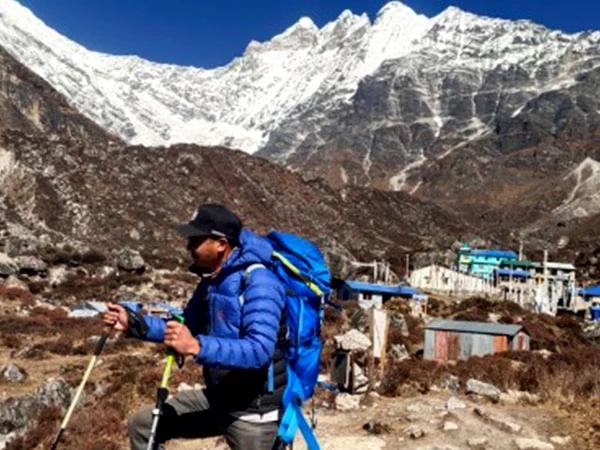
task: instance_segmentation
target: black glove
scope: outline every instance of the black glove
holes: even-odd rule
[[[136,338],[141,339],[145,338],[149,328],[147,324],[144,319],[143,315],[129,307],[125,306],[128,316],[128,327],[127,336]]]

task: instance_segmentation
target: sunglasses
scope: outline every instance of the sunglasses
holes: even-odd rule
[[[187,243],[187,248],[196,248],[209,238],[211,239],[220,240],[226,240],[226,236],[219,234],[208,234],[210,235],[195,236],[188,238]]]

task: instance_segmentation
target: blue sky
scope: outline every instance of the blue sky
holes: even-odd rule
[[[346,8],[358,13],[365,12],[373,19],[379,9],[387,2],[383,0],[169,0],[20,0],[48,25],[90,49],[117,54],[136,54],[153,61],[205,67],[213,67],[225,64],[243,52],[248,42],[253,39],[263,41],[282,31],[303,16],[310,16],[319,27],[334,19]],[[474,13],[512,19],[529,19],[547,26],[571,32],[593,29],[600,30],[600,0],[460,0],[448,1],[426,0],[406,0],[403,2],[421,14],[432,16],[453,5]]]

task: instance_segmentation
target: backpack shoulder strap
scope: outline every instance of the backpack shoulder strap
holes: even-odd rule
[[[240,292],[239,296],[240,308],[244,303],[244,296],[243,294],[248,280],[250,275],[254,270],[267,267],[263,264],[259,263],[255,263],[249,265],[245,270],[243,275],[242,280],[240,287]]]
[[[257,269],[262,268],[266,268],[266,266],[264,264],[260,263],[253,263],[255,264],[250,264],[246,269],[244,273],[244,277],[247,278],[251,272],[252,272]]]

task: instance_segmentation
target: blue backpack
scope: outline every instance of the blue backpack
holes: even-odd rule
[[[313,394],[318,378],[322,345],[320,333],[325,299],[330,292],[330,273],[322,254],[315,244],[294,234],[274,231],[265,236],[273,247],[273,263],[270,269],[275,273],[286,288],[286,309],[288,333],[288,345],[286,357],[288,382],[283,395],[282,414],[278,433],[281,440],[287,444],[292,444],[298,428],[302,434],[309,450],[318,450],[320,447],[311,427],[303,414],[303,405]]]

